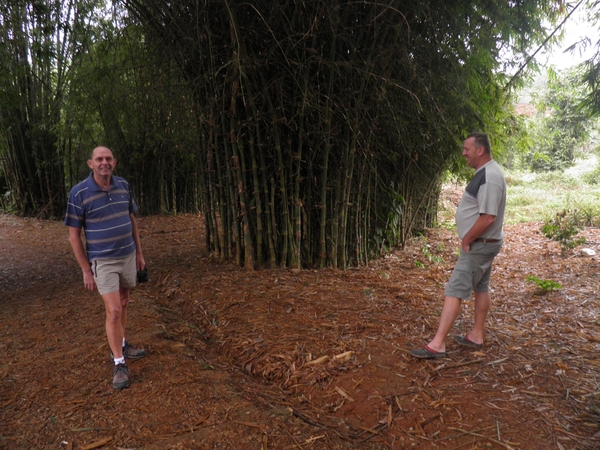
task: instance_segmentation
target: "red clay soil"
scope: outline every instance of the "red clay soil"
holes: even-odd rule
[[[403,448],[426,449],[600,449],[600,335],[597,257],[582,257],[578,251],[562,256],[558,245],[541,236],[538,223],[508,226],[505,247],[496,260],[485,347],[479,351],[460,348],[449,339],[447,358],[433,361],[413,360],[407,352],[424,344],[433,336],[441,310],[443,289],[454,264],[459,243],[454,231],[438,227],[405,248],[366,266],[345,270],[247,270],[210,258],[203,245],[203,222],[199,216],[143,217],[139,221],[151,281],[135,290],[129,312],[128,341],[149,350],[149,357],[129,364],[133,384],[119,392],[111,387],[112,364],[104,332],[104,310],[100,295],[86,291],[62,223],[0,215],[0,449],[374,449]],[[544,295],[526,275],[560,282],[564,288]],[[470,328],[473,311],[469,301],[452,334],[462,334]],[[600,251],[600,229],[586,229],[587,247]]]

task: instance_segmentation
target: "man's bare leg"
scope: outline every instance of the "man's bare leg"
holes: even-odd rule
[[[483,335],[485,323],[491,302],[489,292],[475,292],[475,309],[474,324],[472,330],[467,334],[471,342],[478,344],[483,344]]]
[[[120,298],[122,310],[121,316],[121,320],[123,335],[124,338],[125,334],[126,326],[128,313],[128,309],[127,307],[130,300],[130,288],[120,288]]]
[[[122,342],[124,334],[123,319],[123,311],[121,295],[121,291],[115,291],[102,295],[105,304],[106,314],[106,321],[105,325],[108,342],[114,358],[118,359],[123,357]]]
[[[440,322],[436,334],[433,339],[428,345],[428,347],[438,352],[445,352],[445,342],[448,334],[460,312],[461,306],[461,298],[446,296],[444,302],[440,319]]]

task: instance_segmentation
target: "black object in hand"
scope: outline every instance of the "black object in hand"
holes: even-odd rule
[[[147,268],[145,268],[143,269],[138,271],[137,274],[137,279],[138,283],[144,283],[149,281],[149,277],[148,275]]]

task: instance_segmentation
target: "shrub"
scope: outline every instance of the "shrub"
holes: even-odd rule
[[[542,235],[559,243],[563,254],[572,249],[586,242],[586,240],[584,236],[577,237],[578,233],[584,229],[580,222],[580,213],[576,210],[564,210],[555,215],[553,219],[547,219],[541,229]]]

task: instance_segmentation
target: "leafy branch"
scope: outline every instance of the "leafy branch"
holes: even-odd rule
[[[584,228],[579,224],[577,211],[564,210],[558,213],[553,219],[547,220],[541,229],[542,235],[559,243],[563,255],[569,250],[574,248],[586,242],[585,236],[577,236]]]
[[[562,288],[562,285],[552,280],[541,279],[532,275],[528,275],[525,280],[529,282],[534,282],[537,286],[545,292],[550,292],[556,289],[557,290]]]

